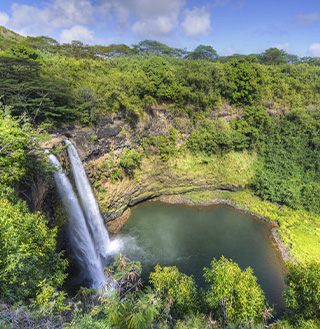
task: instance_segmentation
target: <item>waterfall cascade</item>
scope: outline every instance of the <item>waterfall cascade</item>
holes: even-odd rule
[[[67,212],[69,220],[69,238],[73,252],[80,266],[85,274],[91,282],[92,287],[101,291],[105,286],[108,281],[104,274],[104,268],[108,254],[108,247],[110,243],[108,233],[104,225],[98,206],[87,178],[80,159],[75,149],[67,140],[65,144],[70,144],[68,151],[74,177],[81,202],[82,208],[67,176],[62,172],[60,164],[56,157],[50,153],[48,156],[50,162],[57,168],[54,177],[59,194],[63,202]]]
[[[108,255],[108,251],[110,247],[110,241],[108,233],[106,229],[102,218],[100,212],[99,208],[83,166],[78,154],[75,148],[71,143],[72,142],[66,140],[65,142],[68,147],[67,149],[71,165],[73,175],[79,196],[81,205],[85,215],[86,221],[91,233],[92,238],[94,242],[95,249],[105,263],[105,261]]]

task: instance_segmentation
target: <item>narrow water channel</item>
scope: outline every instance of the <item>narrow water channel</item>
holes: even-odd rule
[[[171,205],[155,202],[148,202],[133,208],[131,217],[121,232],[123,243],[121,252],[131,259],[141,261],[143,270],[142,276],[144,281],[148,280],[149,274],[157,263],[163,266],[177,266],[181,272],[194,276],[196,282],[201,288],[206,286],[203,276],[203,267],[209,267],[214,256],[218,260],[222,255],[237,262],[241,269],[252,267],[255,275],[258,277],[258,281],[265,293],[267,300],[281,308],[285,307],[281,293],[285,288],[283,277],[284,265],[271,237],[269,225],[251,216],[224,205],[208,207],[192,207],[180,205]]]

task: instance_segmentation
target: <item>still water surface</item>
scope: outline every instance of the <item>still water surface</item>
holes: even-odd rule
[[[255,274],[258,278],[258,282],[264,291],[267,299],[281,308],[285,305],[282,298],[282,292],[285,288],[283,277],[284,265],[270,235],[270,228],[267,224],[241,212],[237,211],[230,207],[221,205],[210,207],[191,207],[180,205],[171,205],[155,202],[146,202],[134,208],[131,217],[121,232],[123,244],[121,252],[131,259],[141,261],[143,270],[142,277],[145,282],[156,264],[163,266],[177,266],[181,272],[194,276],[196,282],[201,288],[206,286],[203,276],[203,267],[209,267],[214,256],[218,260],[222,255],[237,262],[242,270],[251,266]]]

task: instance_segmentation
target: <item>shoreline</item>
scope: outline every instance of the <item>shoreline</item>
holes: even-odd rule
[[[259,220],[263,221],[271,226],[270,229],[270,237],[273,241],[275,245],[284,264],[288,261],[295,263],[297,263],[295,259],[290,255],[290,251],[285,245],[278,234],[277,229],[279,227],[279,223],[271,220],[265,217],[251,211],[229,200],[216,195],[210,200],[201,200],[195,201],[192,197],[188,197],[184,194],[177,194],[169,195],[169,194],[162,195],[142,201],[144,202],[160,202],[170,204],[181,204],[187,206],[198,206],[202,207],[220,205],[224,205],[229,206],[235,209],[244,213],[252,216]],[[112,221],[107,223],[107,227],[111,234],[118,234],[129,219],[131,215],[131,208],[133,207],[128,207],[121,216]]]
[[[270,232],[271,235],[283,261],[285,263],[289,261],[296,263],[295,259],[290,255],[290,251],[285,246],[279,235],[276,231],[277,227],[279,227],[279,223],[272,221],[267,218],[250,211],[248,209],[240,207],[237,204],[233,203],[226,199],[214,200],[210,201],[206,201],[188,202],[187,200],[179,202],[180,201],[166,200],[167,198],[170,199],[177,196],[161,196],[149,201],[158,201],[170,204],[181,204],[189,206],[207,206],[224,205],[229,206],[233,208],[246,214],[250,215],[271,225]]]

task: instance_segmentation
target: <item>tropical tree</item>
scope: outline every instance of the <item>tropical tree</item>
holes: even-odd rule
[[[186,58],[196,60],[216,60],[218,57],[216,50],[215,50],[210,46],[200,45],[196,47],[193,52],[190,52],[186,57]]]
[[[0,184],[4,184],[11,185],[18,182],[26,173],[29,153],[35,140],[35,135],[28,124],[26,124],[21,128],[17,120],[15,120],[8,114],[0,111]]]
[[[261,67],[258,63],[252,62],[240,62],[236,60],[230,60],[224,67],[225,72],[231,88],[222,91],[222,94],[234,104],[244,106],[248,105],[252,105],[258,101],[259,90],[265,78]]]
[[[232,261],[227,259],[222,256],[220,260],[213,259],[211,263],[211,267],[204,269],[205,273],[204,275],[206,282],[210,283],[210,287],[206,294],[206,301],[210,309],[215,315],[217,320],[219,318],[223,325],[232,324],[242,326],[240,327],[261,323],[265,320],[269,313],[266,307],[264,294],[257,282],[257,278],[253,274],[253,270],[249,267],[243,272],[237,264]]]
[[[146,88],[146,93],[150,96],[155,98],[160,101],[165,100],[170,100],[174,99],[177,88],[177,85],[173,71],[168,63],[162,58],[153,56],[145,62],[143,66],[143,70],[149,81],[149,84]]]
[[[271,119],[267,113],[266,108],[261,106],[255,107],[248,107],[244,108],[242,118],[237,119],[231,122],[235,132],[244,136],[244,140],[246,140],[248,144],[247,147],[254,144],[259,138],[267,129],[271,124]]]
[[[125,148],[123,152],[120,156],[120,160],[119,163],[120,165],[125,171],[129,176],[133,176],[134,171],[137,167],[138,168],[140,169],[142,161],[142,153],[137,152],[135,149],[131,149]]]
[[[191,151],[196,152],[204,152],[209,155],[213,154],[222,153],[229,151],[233,148],[232,141],[232,132],[231,128],[229,124],[222,120],[216,121],[202,121],[198,129],[193,131],[189,137],[187,142],[187,146]]]
[[[270,48],[266,50],[258,57],[260,57],[260,61],[262,64],[271,65],[277,65],[286,63],[286,58],[288,54],[283,50],[281,50],[277,48]]]
[[[56,253],[56,230],[50,230],[46,224],[45,218],[39,214],[31,214],[26,204],[20,200],[16,199],[12,195],[9,197],[1,197],[0,202],[0,295],[6,300],[10,302],[25,301],[30,298],[35,298],[40,282],[46,280],[54,288],[61,286],[66,276],[64,273],[67,265],[67,260],[64,260],[61,253]]]
[[[289,271],[286,275],[285,281],[287,288],[283,294],[286,303],[286,307],[289,311],[289,318],[294,322],[297,320],[301,320],[320,319],[320,263],[316,262],[308,262],[305,264],[294,264],[290,262],[287,265]]]
[[[46,121],[50,122],[67,120],[75,117],[73,110],[68,107],[71,97],[65,84],[62,80],[47,79],[42,77],[40,73],[41,65],[38,61],[32,60],[23,56],[15,56],[11,57],[5,56],[0,56],[0,107],[4,110],[5,106],[9,110],[13,116],[19,116],[24,115],[35,125],[40,122]]]
[[[145,40],[140,42],[136,45],[134,45],[134,52],[141,54],[156,55],[160,56],[161,55],[168,55],[170,56],[181,57],[187,53],[186,51],[182,49],[172,48],[164,44],[157,41],[151,40]]]
[[[169,306],[169,310],[171,314],[179,318],[196,311],[197,309],[197,289],[193,277],[190,277],[185,274],[179,272],[178,268],[175,266],[162,268],[160,265],[156,265],[155,271],[151,273],[149,279],[156,296],[158,297]]]

